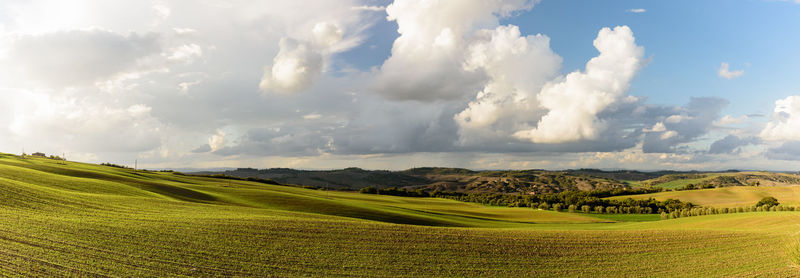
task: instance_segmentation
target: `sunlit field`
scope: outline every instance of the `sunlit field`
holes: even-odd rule
[[[589,276],[600,274],[616,276],[797,276],[797,234],[800,212],[745,213],[660,220],[651,216],[582,214],[519,208],[491,207],[436,198],[411,198],[316,190],[251,182],[180,175],[168,172],[148,172],[86,164],[2,155],[0,163],[0,273],[15,276],[330,276]]]

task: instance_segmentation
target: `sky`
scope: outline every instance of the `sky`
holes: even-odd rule
[[[458,167],[474,169],[562,169],[585,168],[652,170],[721,170],[730,169],[798,171],[800,162],[800,1],[758,0],[722,1],[435,0],[155,1],[0,0],[0,152],[63,154],[71,161],[106,162],[156,169],[218,168],[231,167],[323,169],[358,167],[369,169],[403,169],[425,166]]]

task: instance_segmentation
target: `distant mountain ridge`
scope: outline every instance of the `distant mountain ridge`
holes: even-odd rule
[[[341,190],[356,190],[367,187],[386,188],[394,187],[412,190],[460,192],[472,193],[537,194],[577,190],[581,191],[623,189],[635,187],[659,187],[672,190],[733,186],[740,186],[800,184],[800,176],[790,173],[760,172],[747,172],[732,170],[714,172],[706,171],[675,171],[669,170],[648,172],[644,171],[628,170],[575,169],[556,171],[535,169],[531,170],[474,170],[459,168],[431,167],[414,168],[400,171],[378,170],[368,170],[353,167],[337,170],[301,170],[286,168],[257,169],[251,168],[239,168],[234,170],[197,172],[189,174],[224,175],[245,178],[256,178],[273,180],[283,184],[291,184]]]

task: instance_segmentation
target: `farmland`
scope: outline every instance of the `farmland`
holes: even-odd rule
[[[702,216],[658,221],[650,216],[614,216],[486,206],[435,198],[413,198],[308,189],[239,180],[228,180],[51,160],[0,155],[0,275],[25,276],[441,276],[592,276],[601,273],[610,276],[797,276],[799,212],[758,212]]]
[[[670,191],[638,195],[613,197],[610,199],[619,199],[628,198],[641,199],[654,198],[658,200],[677,199],[688,202],[705,206],[720,207],[740,207],[754,205],[764,197],[771,196],[776,198],[781,204],[793,206],[800,205],[800,186],[761,186],[757,187],[751,186],[738,186],[736,187],[726,187],[707,189],[676,191]]]

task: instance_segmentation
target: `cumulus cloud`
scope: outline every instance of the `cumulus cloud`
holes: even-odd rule
[[[743,75],[744,74],[744,70],[737,70],[731,71],[729,67],[729,63],[724,62],[723,63],[722,62],[718,71],[718,76],[724,78],[728,79],[730,80],[735,79]]]
[[[35,82],[37,86],[46,85],[52,87],[58,87],[88,85],[137,68],[146,57],[160,53],[161,47],[159,36],[153,32],[141,35],[136,33],[125,35],[102,29],[88,29],[84,30],[63,31],[33,35],[24,35],[12,40],[7,59],[0,61],[0,69],[6,79],[6,84],[24,82]]]
[[[287,37],[282,38],[279,43],[280,50],[274,58],[271,66],[266,66],[259,87],[262,93],[295,93],[307,90],[324,70],[326,61],[332,54],[346,50],[357,44],[357,39],[342,43],[344,32],[340,27],[332,22],[317,22],[310,31],[311,39],[303,41]]]
[[[210,151],[216,151],[222,148],[225,144],[226,133],[221,130],[217,130],[217,133],[211,136],[208,141],[208,144]]]
[[[519,123],[525,123],[531,116],[535,117],[536,107],[535,94],[547,81],[557,75],[562,59],[550,49],[548,37],[542,35],[522,36],[517,26],[500,26],[493,30],[484,30],[476,35],[478,39],[469,46],[469,52],[465,66],[466,70],[474,71],[481,70],[490,78],[483,88],[464,110],[454,116],[461,129],[462,144],[467,144],[476,137],[497,136],[508,137],[513,130],[519,128]]]
[[[613,29],[602,28],[593,44],[601,54],[591,59],[587,64],[585,72],[574,72],[567,75],[563,80],[547,84],[538,95],[537,99],[542,107],[548,110],[547,114],[540,119],[536,127],[532,129],[519,131],[513,135],[521,140],[527,140],[537,143],[557,143],[596,138],[600,132],[605,129],[605,123],[596,116],[618,100],[626,93],[635,74],[641,68],[644,49],[636,44],[633,33],[628,26],[619,26]]]
[[[631,9],[627,10],[628,12],[633,13],[642,13],[646,12],[646,9],[640,8],[633,8],[635,9]]]
[[[323,47],[328,47],[332,46],[337,43],[342,39],[343,35],[343,31],[338,27],[334,24],[329,22],[320,22],[315,24],[312,30],[314,41],[319,45]]]
[[[484,79],[481,72],[465,70],[462,65],[473,32],[485,28],[493,28],[499,25],[498,18],[508,16],[515,11],[530,9],[534,2],[525,0],[508,0],[486,1],[479,0],[451,1],[397,0],[386,8],[388,19],[397,22],[399,36],[394,42],[391,55],[381,66],[374,88],[389,99],[428,101],[458,99],[477,91]]]
[[[322,54],[309,45],[289,38],[283,38],[280,42],[280,51],[274,59],[272,66],[265,69],[265,72],[258,87],[265,93],[273,92],[282,93],[295,93],[306,89],[311,86],[312,82],[321,72],[323,65],[323,59]]]
[[[512,0],[425,1],[419,0],[396,0],[390,7],[364,6],[365,1],[241,1],[234,5],[221,2],[137,1],[93,2],[78,13],[61,13],[60,9],[74,6],[55,1],[17,1],[14,5],[38,2],[37,9],[19,9],[27,19],[14,18],[0,30],[0,52],[21,51],[0,57],[0,77],[17,83],[0,82],[0,145],[10,151],[36,148],[49,153],[74,150],[96,162],[114,161],[114,157],[159,163],[165,167],[177,165],[231,165],[256,167],[286,164],[293,156],[307,159],[296,167],[336,167],[357,161],[351,157],[381,157],[375,160],[356,160],[368,167],[404,167],[406,161],[437,164],[460,163],[469,167],[507,167],[503,159],[521,167],[570,167],[580,152],[637,152],[662,149],[674,153],[663,156],[682,161],[692,155],[684,149],[710,130],[703,124],[712,120],[689,107],[670,107],[648,104],[645,98],[625,95],[631,76],[625,57],[641,59],[641,55],[615,54],[617,48],[638,48],[633,40],[622,35],[622,27],[605,31],[594,43],[604,50],[583,71],[560,77],[562,59],[550,48],[550,38],[543,34],[530,34],[514,25],[500,26],[501,20],[531,8],[536,1]],[[388,59],[376,65],[352,66],[342,53],[364,42],[371,22],[384,20],[383,10],[400,28]],[[91,37],[93,52],[63,47],[63,52],[29,51],[27,57],[39,53],[59,53],[55,60],[93,66],[85,69],[32,64],[36,70],[19,78],[4,74],[25,65],[20,42],[48,39],[54,45],[84,37]],[[541,128],[541,132],[558,133],[544,116],[551,117],[570,109],[580,112],[560,123],[592,132],[566,132],[564,137],[539,141],[514,138],[513,133]],[[626,165],[637,165],[658,158],[662,154],[642,154]],[[554,92],[558,84],[579,88]],[[41,15],[30,11],[52,9]],[[30,19],[51,19],[40,23]],[[86,59],[84,55],[106,57]]]
[[[800,140],[800,96],[788,96],[787,98],[775,101],[775,106],[771,121],[767,123],[765,127],[760,134],[761,138],[765,140]]]

